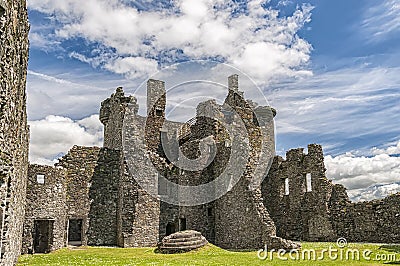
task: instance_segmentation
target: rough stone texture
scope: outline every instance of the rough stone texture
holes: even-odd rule
[[[65,169],[57,168],[49,166],[37,165],[30,165],[28,172],[27,193],[27,197],[25,218],[22,253],[35,253],[36,251],[34,247],[35,229],[34,225],[36,220],[49,220],[53,221],[53,227],[50,229],[52,232],[48,247],[46,251],[48,252],[59,249],[65,246],[66,242],[66,233],[65,229],[67,209],[66,206],[66,202],[67,182]],[[37,175],[44,175],[44,184],[38,183]]]
[[[185,231],[180,231],[172,234],[163,238],[161,242],[158,245],[158,250],[163,253],[175,253],[186,252],[205,246],[208,242],[205,237],[200,234],[202,233],[192,230],[183,230]]]
[[[20,254],[24,216],[24,209],[27,171],[28,167],[28,130],[26,116],[26,94],[25,90],[28,53],[28,36],[29,26],[27,17],[26,2],[13,0],[0,0],[0,7],[0,128],[0,199],[1,203],[0,216],[0,265],[13,265]]]
[[[90,188],[92,184],[92,178],[95,172],[100,152],[100,148],[96,147],[90,147],[74,146],[65,156],[60,159],[57,165],[67,170],[67,195],[66,199],[67,213],[67,220],[78,219],[82,219],[82,229],[83,233],[82,244],[87,246],[87,233],[89,225],[89,219],[88,219],[91,201],[89,195]],[[66,230],[68,230],[68,223],[66,226]]]
[[[275,226],[263,204],[259,187],[250,189],[251,185],[257,185],[254,176],[256,157],[263,155],[272,157],[273,137],[273,117],[274,113],[270,107],[259,107],[258,112],[259,119],[255,119],[255,115],[249,103],[245,100],[235,84],[238,84],[237,76],[231,76],[228,80],[231,85],[225,105],[229,105],[232,112],[227,111],[212,100],[198,105],[197,116],[183,125],[165,120],[165,94],[164,83],[160,81],[148,80],[148,119],[136,115],[137,105],[132,105],[133,110],[125,113],[125,141],[131,145],[123,146],[125,158],[129,157],[130,167],[135,171],[148,171],[146,183],[147,188],[157,188],[166,191],[170,189],[163,184],[157,184],[157,176],[163,175],[169,180],[181,185],[192,186],[210,182],[224,170],[232,150],[238,155],[246,149],[250,149],[250,154],[242,176],[233,177],[239,183],[232,188],[230,192],[218,200],[197,206],[174,205],[159,201],[145,192],[137,193],[142,198],[136,198],[141,211],[136,208],[133,231],[137,227],[143,229],[133,235],[134,246],[142,245],[144,236],[147,239],[157,233],[156,238],[161,239],[166,235],[179,230],[191,229],[199,231],[210,241],[222,247],[234,249],[257,248],[263,247],[264,243],[274,241],[283,243],[283,239],[277,238],[269,239],[275,236]],[[174,142],[178,143],[183,154],[190,159],[198,159],[197,164],[204,165],[208,164],[207,158],[198,157],[202,154],[202,141],[209,139],[215,142],[217,153],[212,163],[200,171],[187,171],[171,164],[171,160],[176,163],[178,158],[182,159],[179,154],[171,154],[167,157],[159,142],[163,137],[168,147],[174,153]],[[238,119],[244,122],[242,128],[233,120],[232,125],[237,139],[233,143],[239,143],[239,147],[231,148],[229,136],[221,124],[210,117],[229,118],[224,116],[235,116],[235,111]],[[158,191],[159,197],[177,197],[182,198],[183,194],[172,195]],[[219,184],[207,193],[212,194],[222,187],[226,188],[230,184]],[[245,145],[246,141],[241,139],[241,131],[249,135],[250,145]],[[265,130],[267,136],[262,147],[260,140],[261,130]],[[237,175],[236,168],[229,169],[231,176]],[[122,102],[113,100],[114,95],[107,102]],[[118,110],[118,108],[106,107],[110,110]],[[156,243],[154,239],[146,244]],[[194,198],[200,195],[190,195]],[[113,113],[109,111],[104,113]]]
[[[351,203],[343,186],[333,184],[325,175],[322,147],[316,144],[309,144],[307,155],[300,149],[294,149],[287,152],[285,160],[278,156],[274,157],[274,122],[275,110],[268,106],[255,107],[255,103],[244,99],[243,92],[239,91],[237,74],[228,78],[229,91],[224,104],[220,105],[211,100],[199,104],[194,118],[182,124],[165,119],[166,94],[164,81],[148,80],[148,106],[147,118],[139,115],[136,97],[126,97],[121,87],[101,104],[100,119],[105,128],[104,148],[75,146],[60,160],[59,167],[63,167],[66,173],[65,220],[64,234],[68,236],[68,219],[83,219],[82,245],[117,245],[123,247],[155,246],[175,237],[165,237],[178,231],[195,230],[210,242],[225,249],[258,249],[267,244],[270,248],[297,249],[301,245],[290,240],[317,241],[332,241],[342,235],[350,241],[400,242],[399,231],[400,193],[378,201],[359,203]],[[172,190],[170,182],[185,186],[195,186],[215,182],[203,195],[194,193],[185,198],[184,189]],[[196,206],[190,206],[190,201],[206,196],[214,197]],[[40,186],[28,187],[41,196]],[[244,163],[229,163],[232,158],[242,159]],[[49,206],[47,212],[51,216],[55,207]],[[179,200],[179,204],[166,203],[167,200]],[[226,179],[217,179],[222,174],[226,175]],[[217,198],[221,191],[229,191]],[[29,219],[27,218],[27,231],[29,231]],[[259,158],[268,158],[260,163]],[[57,169],[47,171],[57,173]],[[31,218],[41,218],[35,214]],[[28,197],[34,197],[33,191]]]
[[[338,184],[334,185],[326,178],[321,145],[311,144],[308,147],[308,154],[304,154],[302,149],[294,149],[287,152],[285,160],[279,156],[275,157],[272,167],[262,185],[264,203],[275,223],[277,228],[277,235],[289,239],[307,241],[333,241],[339,237],[343,237],[352,242],[400,243],[400,235],[399,231],[400,225],[400,193],[386,197],[385,199],[354,203],[350,201],[344,186]],[[311,173],[311,191],[307,191],[306,173]],[[285,178],[289,180],[289,194],[285,193]]]
[[[341,185],[335,185],[333,189],[330,205],[331,221],[334,229],[339,237],[345,237],[348,241],[355,242],[366,242],[389,243],[400,243],[400,193],[389,196],[383,199],[364,202],[353,203],[349,201],[345,188]]]
[[[321,241],[334,240],[336,236],[331,227],[328,205],[331,195],[333,183],[325,177],[324,159],[321,145],[312,144],[308,146],[308,154],[304,154],[302,149],[294,149],[287,152],[285,161],[277,155],[268,174],[262,185],[264,202],[277,227],[277,235],[284,238],[296,240],[313,241]],[[307,186],[306,175],[311,173],[311,191],[307,191]],[[285,182],[286,178],[289,186],[288,191],[290,193],[285,193]]]
[[[91,203],[88,218],[89,218],[88,241],[89,245],[117,245],[117,217],[118,195],[118,185],[119,185],[121,153],[117,150],[102,148],[99,153],[97,163],[92,176],[89,196]]]

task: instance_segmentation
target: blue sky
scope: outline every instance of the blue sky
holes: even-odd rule
[[[276,124],[276,148],[279,155],[291,148],[304,147],[309,143],[320,143],[324,146],[328,177],[347,186],[353,199],[366,199],[383,196],[390,192],[400,191],[400,45],[400,0],[374,1],[292,1],[288,0],[254,1],[188,0],[151,2],[147,1],[89,0],[84,2],[76,0],[57,1],[29,0],[28,4],[31,26],[30,38],[31,42],[28,77],[28,117],[30,121],[32,141],[30,159],[34,162],[48,163],[68,150],[72,144],[89,145],[101,145],[102,128],[97,117],[101,100],[106,98],[119,86],[123,86],[126,92],[131,93],[151,74],[168,65],[194,59],[209,59],[232,65],[252,77],[261,89],[271,105],[277,109]]]

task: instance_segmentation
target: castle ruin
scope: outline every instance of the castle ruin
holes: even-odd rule
[[[308,146],[308,152],[298,149],[288,151],[285,159],[279,156],[273,157],[273,118],[276,112],[269,106],[253,108],[239,90],[237,75],[229,78],[226,102],[241,119],[249,141],[238,141],[249,154],[242,173],[238,176],[228,170],[228,182],[219,183],[210,189],[208,195],[217,196],[221,189],[227,193],[198,205],[179,203],[179,199],[188,198],[183,191],[171,189],[170,185],[195,186],[211,183],[223,170],[234,145],[223,126],[209,118],[209,114],[234,122],[232,114],[212,100],[198,105],[196,117],[186,123],[168,121],[165,117],[166,94],[163,81],[148,80],[148,117],[138,116],[138,105],[135,96],[125,96],[121,87],[101,104],[100,119],[105,128],[103,148],[74,146],[55,166],[28,165],[29,129],[27,125],[25,88],[28,53],[28,36],[29,26],[25,1],[0,0],[0,202],[0,265],[14,265],[20,253],[44,253],[59,249],[68,245],[105,245],[125,247],[155,246],[164,236],[186,229],[198,230],[210,242],[227,249],[256,249],[267,245],[280,248],[298,248],[294,241],[332,241],[340,237],[346,237],[348,241],[361,242],[400,243],[400,194],[391,195],[384,199],[355,203],[351,202],[344,187],[333,183],[326,177],[321,145],[312,144]],[[204,169],[192,171],[176,167],[182,153],[186,157],[206,166]],[[215,152],[211,163],[208,157],[202,157],[203,151]],[[261,169],[262,183],[257,183],[254,173]],[[257,165],[256,158],[268,157],[264,165]],[[263,173],[262,169],[267,169],[271,162],[271,168]],[[191,195],[195,202],[199,195]],[[156,191],[156,197],[148,191]],[[168,146],[165,150],[162,143]]]
[[[187,230],[198,230],[210,242],[224,249],[258,249],[267,244],[272,248],[299,248],[298,244],[291,241],[334,241],[340,237],[346,237],[350,241],[400,243],[399,225],[400,193],[381,200],[357,203],[350,202],[345,189],[342,185],[335,185],[326,177],[322,147],[316,144],[309,145],[307,154],[301,149],[294,149],[287,152],[286,159],[273,155],[273,119],[275,110],[267,106],[252,108],[239,90],[237,74],[228,77],[228,89],[225,101],[233,109],[229,112],[212,100],[200,103],[196,111],[196,117],[185,123],[169,121],[165,118],[166,94],[164,81],[149,80],[147,84],[147,118],[138,114],[139,107],[135,96],[125,96],[121,87],[101,104],[100,119],[104,126],[104,148],[74,146],[59,162],[55,167],[30,165],[28,177],[28,205],[24,230],[23,253],[48,252],[70,244],[95,245],[108,245],[124,247],[141,247],[154,246],[166,236],[178,231]],[[234,152],[233,142],[224,126],[209,117],[216,117],[236,126],[235,115],[243,122],[248,135],[247,147],[238,148],[250,154],[242,173],[237,179],[218,183],[208,190],[208,195],[217,194],[221,187],[226,193],[202,204],[187,204],[184,190],[173,189],[174,184],[193,186],[212,183],[224,170],[233,177],[236,169],[225,170],[230,154]],[[272,167],[264,173],[262,183],[251,189],[257,163],[254,159],[261,155],[271,159],[264,162]],[[176,166],[183,161],[183,155],[206,167],[194,171]],[[215,151],[211,164],[203,155],[205,151]],[[193,193],[190,198],[194,200],[203,195]],[[239,139],[238,143],[247,143],[244,139]]]

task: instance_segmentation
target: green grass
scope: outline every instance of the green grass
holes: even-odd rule
[[[260,260],[257,256],[257,251],[235,252],[224,250],[212,245],[208,245],[198,250],[179,254],[162,254],[155,252],[155,248],[118,248],[96,247],[84,247],[80,249],[70,249],[66,248],[47,254],[24,255],[20,257],[18,265],[58,265],[62,266],[69,265],[152,265],[156,266],[173,265],[183,265],[187,266],[192,265],[339,265],[372,265],[393,264],[400,264],[400,245],[357,244],[349,244],[343,251],[351,249],[359,249],[361,260],[331,260],[327,253],[324,260],[302,260],[300,255],[300,260],[290,260],[288,253],[284,256],[289,260],[283,261],[277,258],[278,254],[274,252],[274,259]],[[336,243],[302,243],[302,249],[315,249],[317,258],[320,256],[323,249],[333,248],[337,248]],[[385,256],[389,254],[395,254],[397,262],[379,261],[375,260],[377,254]],[[362,258],[362,251],[367,249],[372,252],[370,256],[370,262]]]

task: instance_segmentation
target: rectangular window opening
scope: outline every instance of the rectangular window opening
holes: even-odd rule
[[[285,195],[289,195],[290,191],[289,190],[289,178],[285,178]]]
[[[207,213],[208,211],[208,216],[212,216],[213,210],[213,208],[211,207],[209,207]]]
[[[37,174],[36,177],[37,183],[40,184],[44,184],[45,182],[45,175],[43,174]]]
[[[306,176],[306,190],[307,192],[311,192],[312,190],[312,182],[311,173],[307,173]]]

